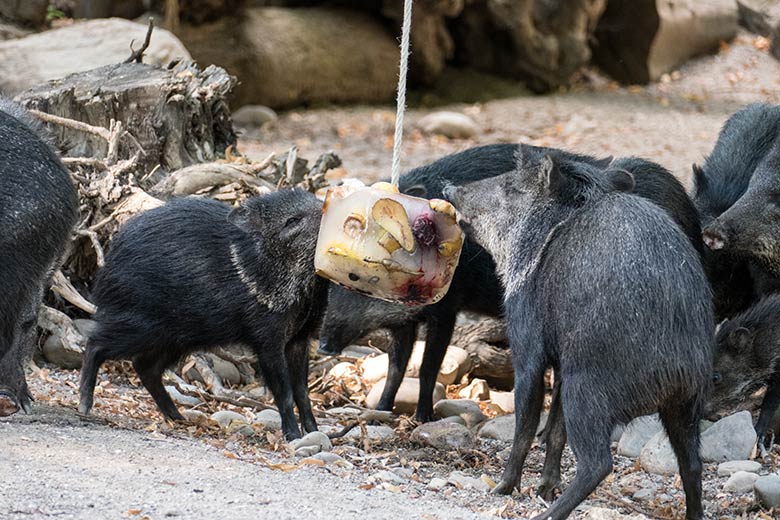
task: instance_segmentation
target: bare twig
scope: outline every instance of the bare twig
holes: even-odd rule
[[[99,268],[103,267],[105,264],[105,257],[103,249],[99,241],[99,237],[95,231],[88,229],[79,229],[75,231],[77,235],[82,236],[89,238],[96,256],[96,263]]]
[[[113,165],[118,160],[119,146],[119,141],[123,133],[123,126],[121,121],[112,119],[110,123],[110,128],[109,132],[110,136],[108,142],[108,149],[106,157],[106,163],[109,165]],[[137,153],[134,159],[137,159],[138,155]]]
[[[30,109],[29,112],[42,121],[59,125],[64,127],[98,136],[109,142],[111,138],[111,132],[105,128],[90,125],[79,121],[50,114],[36,110]]]
[[[90,314],[94,314],[97,309],[95,305],[90,302],[80,294],[65,276],[61,270],[57,270],[52,277],[51,290],[76,307]]]
[[[103,160],[95,158],[81,157],[72,158],[70,157],[64,157],[60,160],[67,166],[88,166],[103,169],[107,169],[107,165]]]
[[[144,52],[149,48],[150,41],[154,26],[154,18],[150,17],[148,21],[148,26],[147,31],[144,42],[139,50],[133,50],[133,45],[134,41],[131,41],[130,47],[131,51],[131,55],[122,63],[142,63],[143,61]]]

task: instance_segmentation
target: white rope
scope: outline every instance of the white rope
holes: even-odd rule
[[[397,95],[397,111],[396,116],[393,153],[391,175],[391,181],[393,185],[398,186],[400,174],[400,159],[403,135],[403,122],[405,109],[406,87],[410,41],[410,35],[412,12],[412,0],[404,0],[404,7],[401,44],[401,54]]]

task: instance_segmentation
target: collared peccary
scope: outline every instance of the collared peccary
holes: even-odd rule
[[[182,419],[162,384],[163,371],[185,355],[195,350],[233,343],[249,344],[258,358],[258,365],[281,414],[283,432],[288,439],[300,437],[292,405],[297,405],[303,429],[309,433],[317,428],[308,397],[308,338],[317,328],[326,297],[327,282],[314,274],[313,262],[323,203],[303,190],[283,190],[269,195],[252,198],[235,210],[217,201],[194,198],[174,200],[131,219],[113,238],[104,266],[97,274],[92,295],[97,308],[95,331],[90,335],[81,374],[80,411],[87,414],[93,403],[93,393],[99,366],[108,359],[132,359],[136,372],[166,418]]]
[[[519,486],[522,468],[536,430],[543,401],[543,377],[546,366],[552,365],[560,379],[560,403],[569,443],[577,459],[577,476],[551,508],[537,518],[565,519],[613,468],[609,440],[615,425],[658,410],[676,454],[686,496],[688,518],[702,518],[699,422],[711,377],[714,323],[709,285],[695,248],[665,211],[647,200],[624,192],[633,190],[633,176],[621,169],[600,171],[594,166],[548,157],[532,162],[520,157],[516,171],[463,186],[445,188],[445,195],[462,213],[467,234],[491,252],[506,288],[505,303],[507,333],[515,364],[516,429],[511,455],[496,493],[510,493]]]
[[[459,265],[448,293],[440,303],[423,307],[405,307],[366,297],[333,285],[330,290],[328,307],[320,339],[320,353],[337,354],[353,341],[376,329],[387,328],[391,334],[388,376],[377,409],[391,410],[409,360],[416,337],[418,323],[427,323],[426,344],[420,374],[420,392],[416,414],[417,421],[425,422],[433,419],[432,397],[437,375],[448,346],[458,311],[469,311],[496,317],[502,312],[503,290],[495,272],[495,265],[490,255],[480,246],[471,240],[466,240]],[[679,181],[669,172],[657,164],[640,158],[602,159],[555,149],[515,144],[498,144],[472,148],[440,159],[430,164],[412,170],[400,177],[399,188],[404,193],[421,197],[440,198],[447,183],[458,185],[502,174],[514,168],[516,155],[520,149],[527,158],[540,158],[546,153],[604,168],[610,164],[630,171],[636,178],[635,192],[666,209],[688,236],[697,249],[701,251],[701,232],[696,210]]]
[[[0,96],[0,283],[3,293],[0,303],[0,416],[11,415],[21,408],[30,411],[31,398],[26,383],[23,366],[31,352],[38,308],[46,282],[65,250],[78,215],[78,202],[76,190],[67,171],[48,141],[48,136],[43,126],[19,106]]]
[[[761,407],[761,411],[756,426],[759,447],[763,450],[770,450],[776,434],[780,432],[770,430],[770,422],[780,407],[780,294],[774,294],[764,298],[744,312],[722,323],[716,336],[716,349],[713,378],[714,383],[708,404],[708,412],[713,413],[728,411],[736,407],[761,388],[767,388]]]
[[[709,249],[706,257],[716,305],[716,315],[720,318],[732,316],[746,309],[760,296],[780,289],[780,282],[777,278],[779,257],[775,251],[775,244],[780,236],[780,231],[772,229],[774,219],[780,215],[773,198],[780,188],[780,176],[776,173],[780,165],[780,107],[764,104],[752,104],[735,113],[728,119],[720,133],[714,149],[701,167],[694,165],[695,202],[702,221],[704,240]]]

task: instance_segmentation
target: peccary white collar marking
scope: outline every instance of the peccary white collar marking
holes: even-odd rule
[[[241,261],[237,245],[234,243],[230,243],[230,256],[232,264],[236,271],[241,281],[247,288],[252,296],[256,298],[258,302],[270,307],[267,303],[263,302],[260,291],[256,282],[247,274]]]

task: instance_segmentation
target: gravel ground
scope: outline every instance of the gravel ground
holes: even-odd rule
[[[173,426],[162,422],[149,397],[125,369],[115,367],[101,373],[94,419],[85,420],[75,415],[77,372],[49,369],[32,371],[29,383],[37,401],[33,415],[0,419],[0,519],[95,518],[281,518],[418,518],[423,520],[527,516],[545,507],[532,493],[543,462],[543,450],[535,446],[529,456],[523,492],[510,498],[450,487],[437,493],[424,488],[433,476],[445,477],[455,469],[497,479],[508,454],[505,446],[482,442],[477,449],[462,453],[422,450],[408,442],[409,424],[403,417],[395,424],[398,438],[384,443],[336,441],[334,451],[356,465],[351,469],[302,465],[285,453],[274,434],[262,432],[249,438],[196,425]],[[435,107],[469,114],[481,130],[473,140],[455,140],[421,135],[414,123],[432,109],[417,107],[409,111],[403,162],[408,168],[478,144],[520,141],[602,155],[640,155],[661,162],[688,184],[691,162],[700,161],[709,151],[725,118],[742,104],[752,101],[778,102],[780,64],[768,57],[765,40],[742,36],[715,56],[696,60],[652,87],[621,88],[590,71],[571,91],[543,97],[521,96],[479,103]],[[372,181],[388,175],[394,110],[388,107],[325,108],[285,112],[276,123],[244,133],[240,143],[242,152],[257,159],[297,144],[302,156],[312,158],[332,148],[344,159],[344,169],[332,173],[334,178],[350,176]],[[595,505],[654,518],[683,518],[680,478],[644,474],[633,460],[616,456],[616,470],[574,516],[579,518],[586,507]],[[707,518],[771,518],[755,511],[751,494],[735,495],[721,491],[725,478],[715,476],[715,465],[706,465],[705,488]],[[384,487],[367,482],[371,475],[386,468],[403,468],[413,474],[405,485]],[[659,486],[656,495],[645,501],[630,499],[635,489],[649,483]],[[564,480],[569,482],[574,472],[574,461],[567,449],[564,459]],[[780,456],[775,451],[761,473],[779,470]],[[218,408],[208,404],[207,413]]]

